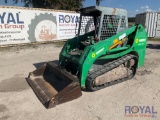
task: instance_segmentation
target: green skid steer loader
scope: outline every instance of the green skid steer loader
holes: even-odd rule
[[[127,11],[122,9],[110,8],[106,7],[94,6],[80,9],[80,18],[79,23],[77,26],[78,30],[77,31],[76,37],[68,40],[63,47],[59,55],[59,63],[57,66],[54,62],[49,62],[44,65],[36,70],[30,73],[27,79],[28,82],[39,99],[44,105],[47,108],[78,98],[82,95],[81,89],[86,89],[90,91],[94,91],[116,84],[133,78],[136,73],[136,69],[143,66],[145,57],[147,38],[147,34],[145,30],[142,25],[136,25],[128,28]]]

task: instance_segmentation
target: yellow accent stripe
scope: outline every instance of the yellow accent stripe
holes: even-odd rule
[[[117,46],[118,45],[122,44],[122,40],[112,45],[109,49],[111,49]]]
[[[111,46],[110,46],[109,50],[110,50],[117,46],[118,45],[122,44],[123,42],[127,40],[127,38],[123,38],[125,39],[118,41],[116,40],[118,39],[114,40],[114,44]],[[116,41],[117,41],[117,42],[116,43]]]

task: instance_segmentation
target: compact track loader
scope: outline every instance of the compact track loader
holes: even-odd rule
[[[36,70],[30,73],[27,79],[28,82],[39,99],[44,104],[47,109],[54,106],[77,98],[82,96],[81,89],[86,89],[90,91],[94,91],[116,84],[133,78],[136,73],[137,68],[143,66],[145,57],[147,37],[147,34],[145,30],[142,25],[136,25],[129,28],[128,29],[127,10],[104,7],[94,6],[80,9],[80,17],[79,24],[77,24],[78,31],[75,37],[71,39],[67,40],[61,51],[59,55],[59,63],[57,66],[54,62],[49,62],[44,65]]]

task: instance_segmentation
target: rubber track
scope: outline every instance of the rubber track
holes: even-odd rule
[[[136,73],[136,69],[138,61],[138,60],[137,56],[131,54],[127,54],[129,55],[126,55],[120,58],[108,63],[103,65],[94,71],[89,72],[86,82],[87,82],[86,85],[87,89],[92,90],[90,91],[95,91],[109,86],[120,83],[121,82],[125,81],[132,78],[133,77],[134,77],[135,73]],[[136,63],[135,70],[134,72],[132,77],[129,77],[120,79],[114,81],[108,82],[104,84],[96,86],[93,87],[93,82],[95,79],[97,77],[109,71],[110,71],[115,68],[119,66],[127,61],[131,59],[134,59],[132,58],[136,59],[135,65]]]

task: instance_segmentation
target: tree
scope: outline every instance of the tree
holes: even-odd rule
[[[102,0],[96,0],[96,5],[99,6],[99,5]]]
[[[25,7],[29,7],[32,6],[34,8],[46,8],[51,9],[66,10],[76,10],[82,7],[83,5],[84,0],[13,0],[13,4],[17,4],[19,2],[23,2]],[[6,4],[7,2],[7,0],[3,0],[5,1]]]
[[[63,10],[76,10],[82,7],[83,5],[83,1],[85,0],[47,0],[46,4],[48,8],[58,9]]]

